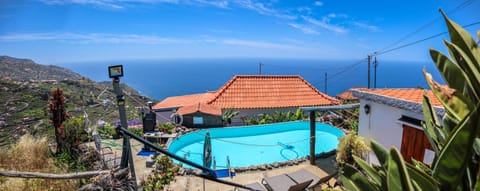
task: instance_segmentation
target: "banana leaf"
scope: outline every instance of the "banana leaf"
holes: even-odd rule
[[[440,11],[446,22],[450,37],[452,43],[456,44],[463,50],[472,50],[466,52],[469,59],[479,61],[480,59],[480,49],[478,49],[478,45],[470,34],[469,32],[464,29],[459,25],[448,18],[445,13],[441,10]],[[473,66],[475,67],[477,71],[480,70],[480,65],[477,64]]]
[[[461,93],[457,91],[446,86],[442,86],[433,80],[431,75],[424,70],[424,75],[426,79],[427,83],[431,89],[433,93],[442,104],[447,112],[447,114],[451,114],[451,116],[460,121],[460,120],[464,119],[471,110],[471,106],[473,105],[470,100]]]
[[[380,164],[382,164],[382,166],[386,171],[386,166],[389,155],[386,149],[374,140],[371,140],[371,146],[372,150],[375,154]]]
[[[348,164],[345,164],[343,173],[341,177],[342,182],[347,189],[348,190],[369,191],[379,191],[378,187],[374,185],[370,182],[368,180],[361,172],[351,165],[347,163]]]
[[[437,128],[435,124],[438,124],[438,120],[435,112],[434,111],[430,101],[429,97],[424,94],[423,97],[423,101],[422,108],[425,120],[423,124],[424,132],[432,147],[435,152],[435,153],[439,153],[443,146],[443,142],[440,142],[436,132],[435,128]]]
[[[387,181],[387,186],[389,191],[407,191],[414,190],[404,161],[399,152],[395,148],[391,148],[390,151],[390,155],[388,159]]]
[[[430,176],[430,175],[419,169],[409,164],[405,165],[407,166],[408,173],[412,179],[411,180],[415,182],[420,188],[419,190],[427,190],[429,191],[440,190],[438,185],[439,185],[437,181]]]
[[[465,96],[470,97],[471,92],[475,98],[479,101],[480,95],[476,94],[475,88],[473,88],[472,83],[460,67],[451,61],[448,57],[436,50],[430,48],[430,55],[437,67],[444,80],[448,85],[450,87],[462,92]]]
[[[479,105],[465,118],[461,121],[458,127],[453,130],[444,146],[433,165],[432,172],[433,177],[439,181],[443,190],[453,190],[457,188],[461,182],[466,168],[472,158],[473,151],[472,147],[475,139],[477,129],[480,128],[480,125],[478,109]]]
[[[356,156],[353,156],[353,157],[355,161],[359,166],[366,174],[372,181],[372,183],[378,187],[379,190],[383,182],[382,181],[381,176],[378,171],[368,164],[367,162],[360,158]]]

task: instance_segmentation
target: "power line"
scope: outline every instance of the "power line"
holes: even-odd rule
[[[431,25],[441,20],[442,17],[440,16],[438,17],[426,24],[422,26],[416,30],[410,33],[409,33],[393,43],[389,45],[378,51],[376,52],[384,52],[385,50],[397,45],[405,40],[429,27]],[[466,0],[453,9],[447,12],[447,14],[452,14],[472,4],[475,0]]]
[[[394,51],[400,49],[417,44],[418,43],[431,39],[441,36],[448,33],[449,32],[445,31],[440,33],[439,33],[422,39],[402,45],[397,47],[380,52],[377,52],[373,54],[376,56],[386,54],[386,53]],[[480,21],[478,21],[473,23],[461,26],[464,28],[467,28],[472,26],[480,24]]]
[[[343,73],[348,72],[346,71],[352,70],[357,66],[365,62],[366,59],[363,59],[359,61],[354,63],[355,64],[350,65],[344,69],[338,72],[334,73],[334,74],[327,78],[329,80],[334,78],[338,76]]]

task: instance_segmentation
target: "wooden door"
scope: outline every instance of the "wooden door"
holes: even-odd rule
[[[407,162],[411,163],[411,159],[413,158],[418,161],[423,162],[425,153],[425,149],[429,149],[432,150],[431,146],[427,138],[422,130],[407,125],[403,125],[403,133],[402,138],[401,153],[403,157]]]

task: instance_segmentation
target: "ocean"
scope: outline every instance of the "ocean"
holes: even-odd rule
[[[235,75],[258,75],[261,69],[261,75],[300,75],[319,90],[333,96],[343,92],[353,87],[367,87],[367,61],[353,60],[338,61],[326,60],[291,59],[238,59],[167,59],[157,60],[84,62],[80,63],[66,63],[57,65],[68,68],[95,81],[109,81],[108,72],[108,66],[120,64],[124,66],[124,76],[120,81],[138,90],[141,94],[160,101],[168,97],[212,91],[218,89]],[[383,61],[379,60],[377,70],[377,88],[428,88],[421,70],[424,68],[433,75],[434,79],[443,83],[440,75],[433,62]],[[372,63],[371,72],[371,87],[374,87],[374,68]],[[328,76],[325,84],[325,74]]]

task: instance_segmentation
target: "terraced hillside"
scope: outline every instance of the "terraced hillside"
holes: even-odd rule
[[[25,70],[19,66],[12,66],[11,63],[18,63],[9,57],[8,62],[2,62],[5,60],[0,59],[0,68],[10,68],[12,75],[4,75],[5,71],[0,73],[0,147],[8,145],[17,137],[27,132],[40,135],[52,129],[49,119],[47,108],[48,101],[51,94],[57,87],[61,88],[67,100],[67,111],[73,117],[83,116],[85,111],[88,115],[91,126],[99,120],[109,123],[118,119],[118,111],[115,101],[116,96],[113,92],[111,82],[107,82],[97,83],[81,76],[67,69],[57,67],[53,73],[46,71],[52,68],[33,63],[29,65],[30,70]],[[122,85],[126,99],[127,119],[132,120],[140,118],[136,108],[144,106],[147,101],[153,101],[148,98],[139,94],[137,91],[125,85]],[[29,79],[25,76],[29,76],[31,70],[35,70],[40,78],[36,79]]]

